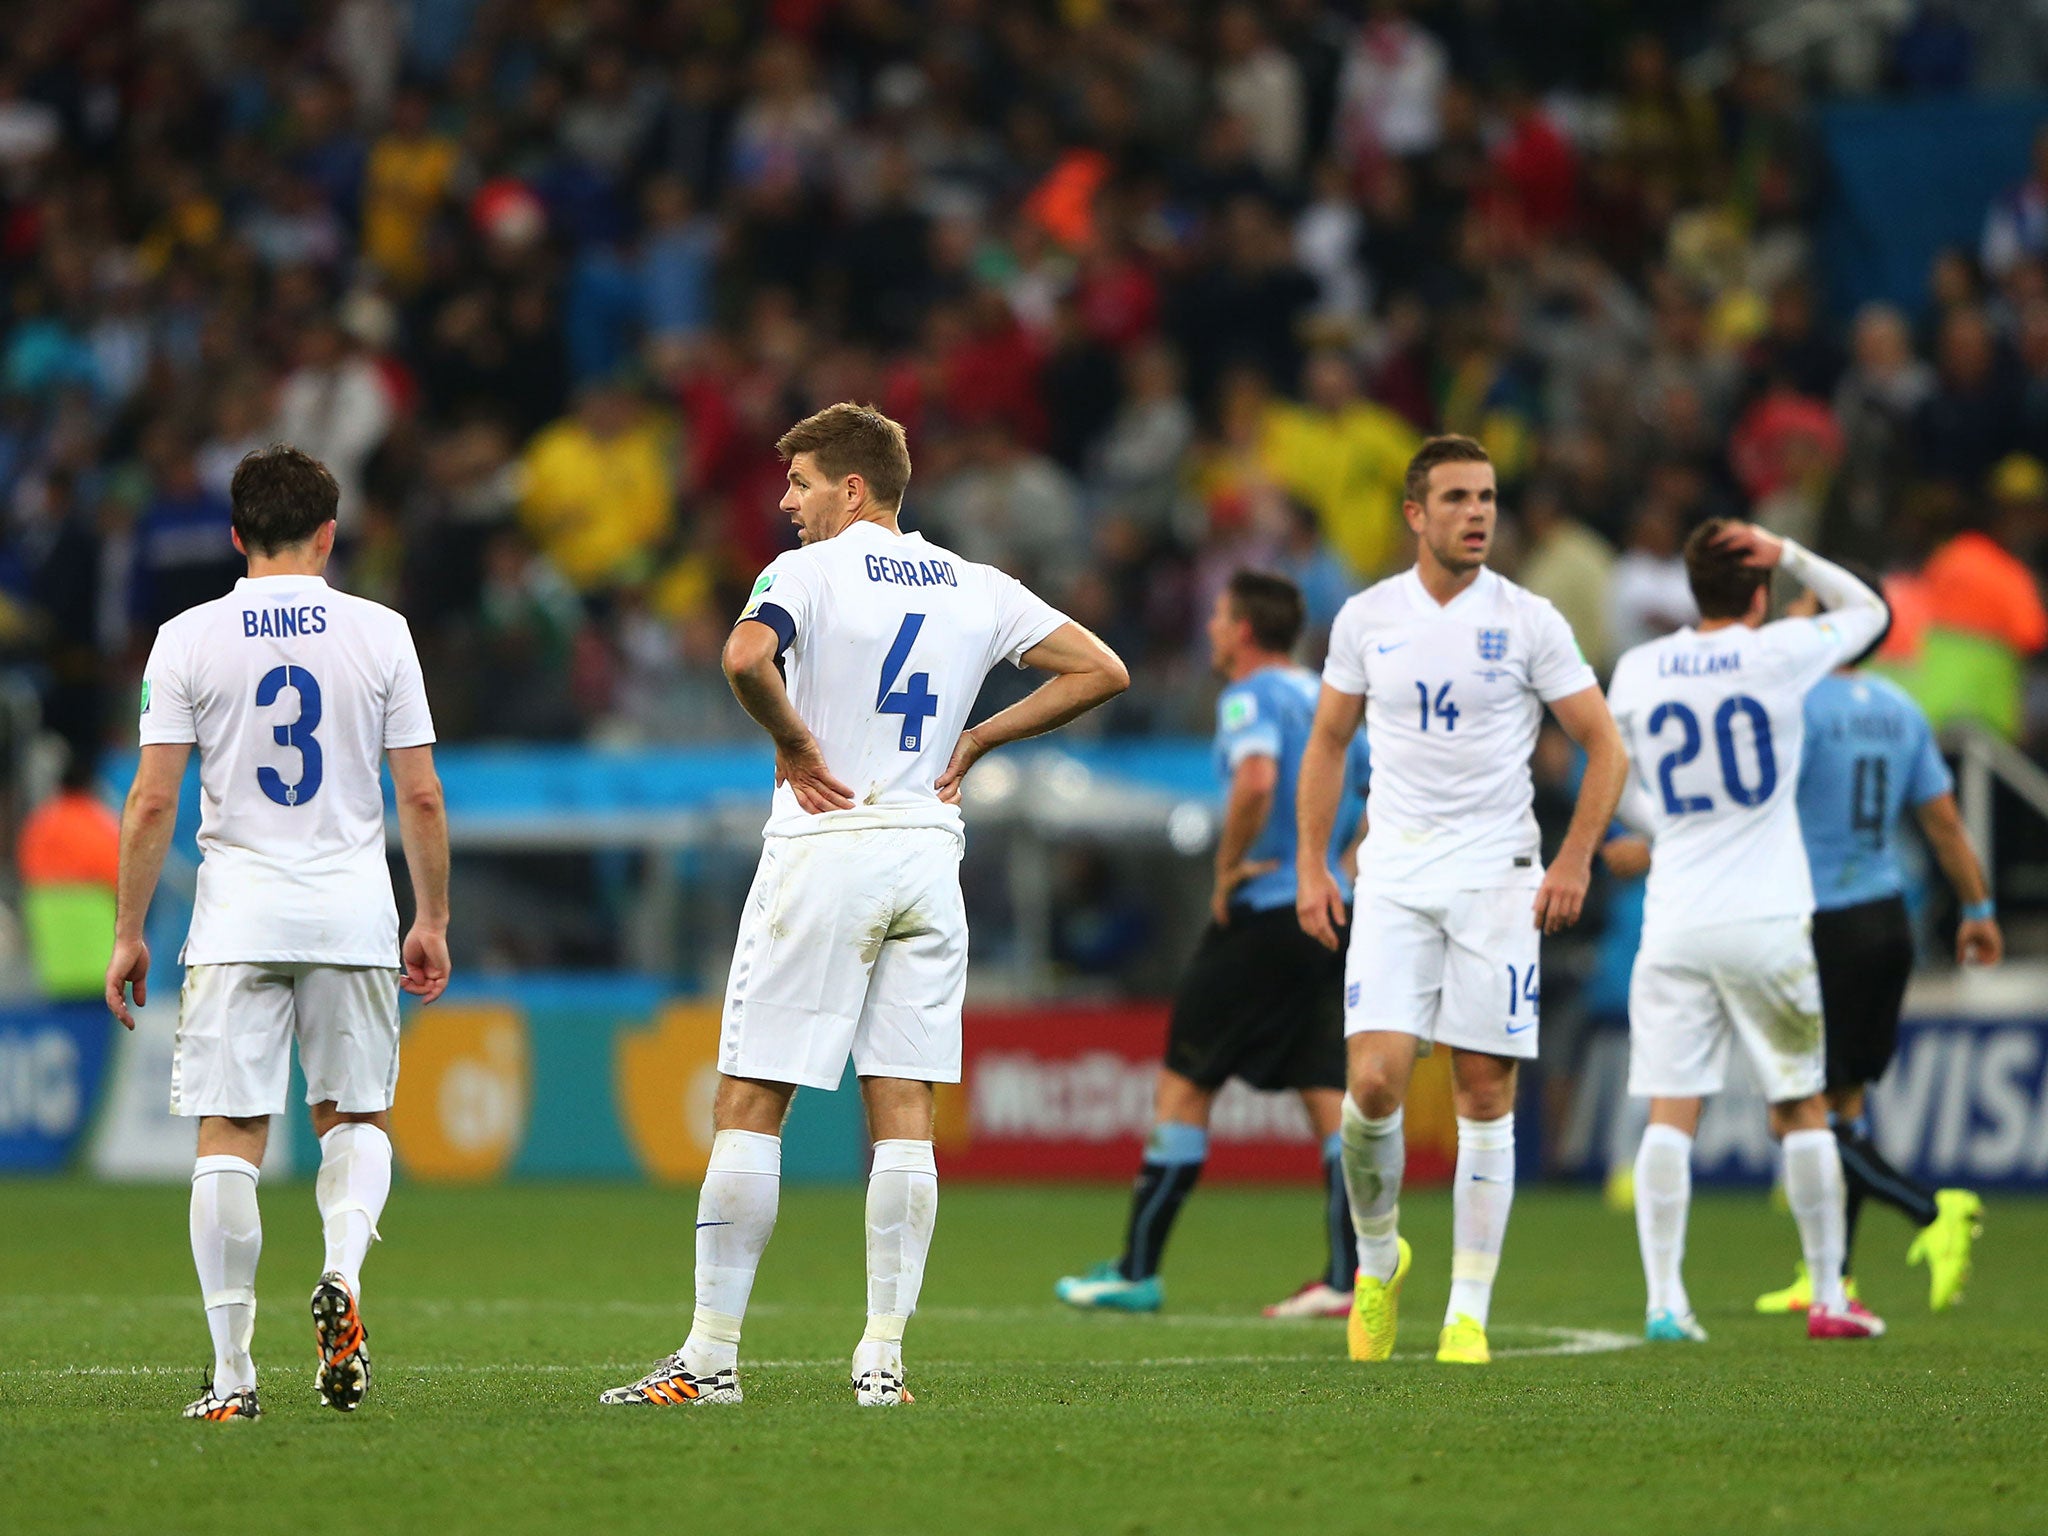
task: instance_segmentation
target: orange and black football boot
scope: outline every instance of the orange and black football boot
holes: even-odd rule
[[[204,1380],[202,1395],[182,1410],[183,1418],[215,1422],[252,1421],[262,1417],[255,1388],[251,1387],[222,1397],[215,1392],[210,1373]]]
[[[359,1408],[370,1386],[371,1367],[366,1334],[355,1300],[341,1274],[330,1271],[322,1277],[311,1298],[310,1305],[320,1360],[314,1383],[321,1403],[346,1414]]]

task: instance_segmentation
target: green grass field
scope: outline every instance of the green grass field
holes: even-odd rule
[[[692,1529],[751,1531],[1178,1532],[2022,1532],[2048,1529],[2048,1205],[1994,1202],[1971,1296],[1952,1315],[1929,1317],[1920,1272],[1904,1269],[1905,1226],[1883,1211],[1866,1219],[1864,1293],[1894,1325],[1876,1344],[1809,1345],[1796,1324],[1749,1315],[1750,1297],[1788,1272],[1793,1229],[1759,1199],[1708,1196],[1695,1208],[1688,1275],[1711,1345],[1629,1348],[1642,1308],[1633,1227],[1585,1195],[1525,1191],[1516,1210],[1491,1330],[1503,1358],[1486,1370],[1439,1368],[1430,1357],[1447,1287],[1448,1197],[1418,1194],[1403,1217],[1418,1254],[1395,1362],[1365,1369],[1344,1361],[1341,1324],[1267,1324],[1255,1314],[1318,1263],[1312,1194],[1216,1188],[1196,1195],[1169,1256],[1169,1313],[1155,1319],[1075,1316],[1049,1298],[1054,1277],[1113,1251],[1124,1195],[1113,1189],[948,1187],[909,1361],[917,1405],[888,1413],[854,1408],[846,1365],[862,1323],[861,1202],[857,1189],[788,1189],[749,1320],[738,1409],[600,1410],[594,1396],[674,1347],[688,1327],[692,1196],[614,1185],[397,1190],[365,1278],[377,1384],[362,1412],[346,1420],[314,1403],[304,1302],[320,1256],[309,1185],[267,1185],[257,1353],[267,1416],[257,1425],[199,1426],[178,1419],[208,1359],[178,1189],[0,1182],[0,1529],[38,1532],[337,1529],[498,1532]]]

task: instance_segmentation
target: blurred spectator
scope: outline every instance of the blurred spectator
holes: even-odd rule
[[[1987,213],[1979,254],[1985,270],[1997,278],[2023,259],[2048,256],[2048,124],[2035,132],[2032,147],[2032,171],[2027,179],[1994,201]]]
[[[1392,412],[1360,395],[1354,366],[1340,352],[1322,351],[1312,357],[1304,373],[1304,401],[1275,400],[1266,408],[1260,454],[1276,482],[1315,509],[1330,543],[1362,577],[1385,574],[1404,556],[1408,535],[1401,508],[1406,467],[1422,438]]]
[[[82,1001],[101,997],[112,947],[120,836],[119,819],[97,794],[94,757],[75,750],[67,759],[57,791],[25,817],[16,844],[16,862],[23,889],[22,915],[42,996],[54,1001]]]
[[[1608,593],[1606,645],[1613,656],[1696,621],[1698,617],[1681,553],[1684,535],[1678,515],[1664,499],[1645,501],[1631,521],[1627,543],[1613,570]]]
[[[2015,552],[2034,543],[2048,527],[2048,472],[2038,460],[2016,455],[2001,462],[1987,487],[1989,506],[1967,517],[1971,526],[1942,545],[1927,562],[1921,582],[1928,620],[1918,664],[1907,683],[1937,729],[1959,720],[1976,721],[2009,740],[2017,737],[2023,724],[2024,666],[2048,645],[2048,620],[2036,576]]]
[[[1852,329],[1852,360],[1835,395],[1835,416],[1843,439],[1843,461],[1837,484],[1837,514],[1829,524],[1828,547],[1876,566],[1885,562],[1884,540],[1912,461],[1914,421],[1935,387],[1933,372],[1913,352],[1911,334],[1902,314],[1889,306],[1872,304],[1859,311]]]
[[[460,154],[454,140],[432,130],[430,98],[416,85],[398,93],[388,128],[371,146],[364,175],[363,252],[399,290],[412,290],[426,277],[431,229],[453,189]]]
[[[968,435],[959,467],[936,483],[917,503],[922,515],[935,525],[942,540],[967,558],[999,566],[1038,590],[1058,593],[1071,581],[1087,551],[1081,537],[1080,492],[1071,477],[1049,458],[1023,445],[1013,423],[999,417],[986,420]]]
[[[141,513],[136,531],[133,613],[145,634],[183,610],[226,594],[244,572],[244,561],[232,545],[230,503],[201,484],[191,445],[171,426],[156,429],[148,449],[154,488]]]
[[[1097,450],[1088,486],[1098,515],[1127,518],[1153,531],[1164,532],[1174,516],[1180,496],[1183,465],[1195,433],[1194,415],[1181,391],[1177,361],[1165,344],[1155,342],[1136,349],[1126,363],[1123,403]]]
[[[1561,487],[1550,481],[1537,481],[1524,490],[1519,507],[1524,535],[1524,552],[1516,579],[1522,586],[1553,603],[1571,627],[1586,660],[1604,675],[1618,653],[1608,645],[1609,590],[1616,568],[1616,555],[1606,541],[1571,515]]]
[[[1220,62],[1215,77],[1215,94],[1221,111],[1246,123],[1254,160],[1276,186],[1293,181],[1300,166],[1305,130],[1303,88],[1296,60],[1271,40],[1258,9],[1243,2],[1224,5],[1216,20],[1216,44]]]
[[[1423,154],[1435,147],[1442,128],[1440,104],[1449,75],[1449,56],[1441,40],[1403,13],[1398,0],[1371,0],[1364,23],[1356,29],[1345,57],[1339,87],[1340,135],[1354,163]]]
[[[336,320],[316,316],[299,335],[296,368],[283,379],[272,438],[294,445],[323,462],[335,476],[340,492],[339,516],[344,539],[353,532],[350,522],[361,500],[363,468],[390,428],[393,402],[377,367],[359,351]]]
[[[1973,490],[1981,484],[1993,464],[2016,446],[2018,422],[2016,391],[2004,374],[1995,337],[1981,309],[1957,308],[1943,319],[1938,339],[1936,389],[1921,405],[1915,421],[1917,464],[1922,474]]]
[[[519,512],[522,523],[540,550],[579,591],[590,592],[648,576],[655,550],[669,538],[674,526],[674,473],[669,430],[625,382],[611,378],[587,385],[580,393],[574,413],[539,432],[525,452]]]

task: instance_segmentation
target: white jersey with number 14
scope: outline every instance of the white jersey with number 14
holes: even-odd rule
[[[940,802],[935,789],[988,673],[1004,659],[1022,667],[1022,654],[1061,627],[1066,618],[1003,571],[966,560],[913,534],[900,535],[863,520],[836,536],[778,556],[758,580],[741,619],[767,623],[779,636],[792,705],[821,747],[828,769],[853,792],[855,807],[812,815],[804,812],[786,784],[777,788],[765,834],[775,836],[872,827],[963,827],[958,807]]]

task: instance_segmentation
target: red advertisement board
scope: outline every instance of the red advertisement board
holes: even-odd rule
[[[1137,1169],[1151,1123],[1155,1073],[1166,1041],[1167,1006],[1155,1003],[1114,1006],[968,1010],[965,1022],[963,1083],[941,1095],[938,1149],[942,1175],[971,1178],[1031,1180],[1129,1180]],[[1232,1081],[1216,1099],[1205,1179],[1246,1182],[1310,1182],[1320,1179],[1320,1152],[1298,1094],[1258,1092]],[[1455,1153],[1455,1131],[1442,1059],[1420,1061],[1408,1111],[1410,1180],[1448,1179]]]

